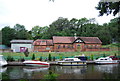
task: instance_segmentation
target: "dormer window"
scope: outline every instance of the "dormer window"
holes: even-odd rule
[[[83,42],[83,41],[79,39],[74,42],[78,43]]]

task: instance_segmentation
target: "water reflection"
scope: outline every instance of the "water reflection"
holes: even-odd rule
[[[23,67],[23,71],[26,73],[37,72],[48,70],[49,67],[48,66],[46,67],[31,67],[27,66],[29,67]]]
[[[70,73],[68,74],[73,73],[78,74],[82,74],[86,72],[87,66],[60,66],[55,68],[59,70],[56,71],[64,73]]]
[[[2,80],[2,73],[6,72],[7,68],[8,67],[4,67],[0,66],[0,81]]]
[[[7,67],[0,67],[0,73],[2,73],[6,71],[7,69]]]
[[[120,65],[112,64],[114,65],[95,65],[79,66],[56,66],[44,67],[40,67],[24,66],[8,66],[7,69],[5,67],[3,71],[5,72],[2,73],[3,79],[7,79],[5,78],[10,79],[44,79],[45,74],[46,75],[49,75],[51,71],[54,74],[58,74],[57,79],[103,79],[107,77],[108,78],[117,79],[115,78],[120,78]]]
[[[119,67],[118,66],[118,64],[112,64],[108,65],[96,65],[94,66],[97,71],[108,73],[113,73],[115,68]]]

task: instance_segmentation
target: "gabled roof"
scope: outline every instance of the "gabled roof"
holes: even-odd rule
[[[86,43],[97,43],[100,44],[98,43],[102,44],[101,40],[97,37],[80,37],[80,39],[81,39]]]
[[[57,36],[53,36],[53,43],[73,43],[75,40],[80,39],[85,43],[98,43],[96,44],[100,43],[101,44],[102,43],[98,37],[65,37]]]
[[[33,45],[53,45],[53,41],[50,39],[36,39],[38,40],[34,41]]]
[[[57,36],[53,36],[53,43],[72,43],[76,40],[75,39],[74,37],[69,37]]]

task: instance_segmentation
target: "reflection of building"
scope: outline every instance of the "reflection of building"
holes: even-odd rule
[[[34,51],[43,52],[48,52],[52,51],[57,52],[68,52],[83,51],[109,51],[109,48],[101,48],[102,43],[98,37],[69,37],[57,36],[53,36],[53,39],[42,39],[34,41],[33,46],[34,44]]]
[[[11,48],[13,51],[14,52],[25,52],[28,48],[28,50],[30,53],[33,49],[33,40],[12,40],[11,43]]]

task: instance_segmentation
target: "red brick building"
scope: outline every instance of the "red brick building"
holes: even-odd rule
[[[53,39],[39,39],[35,41],[34,40],[33,46],[34,44],[34,51],[43,52],[51,52],[49,51],[54,52],[68,52],[83,51],[109,51],[109,48],[101,48],[102,43],[98,37],[67,37],[63,36],[65,37],[61,36],[53,36]]]

